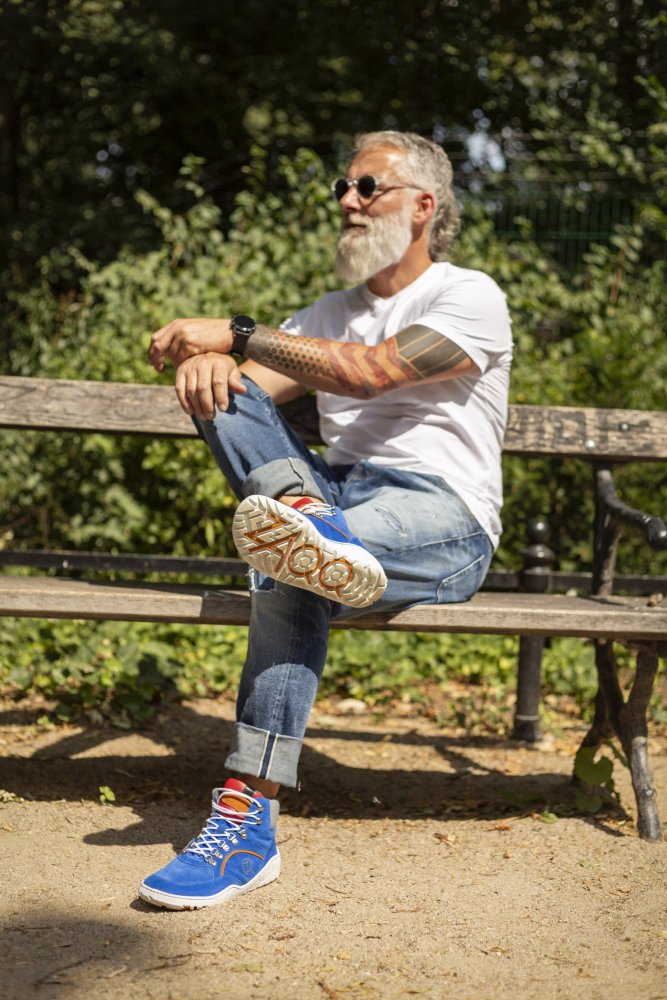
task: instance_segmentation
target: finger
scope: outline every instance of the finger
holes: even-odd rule
[[[179,368],[176,375],[175,384],[175,389],[180,405],[187,415],[191,415],[193,411],[187,391],[187,373],[185,369]]]
[[[171,323],[155,332],[151,337],[148,350],[148,360],[157,371],[163,371],[165,366],[164,361],[174,335],[173,323]]]
[[[223,411],[227,411],[229,404],[229,374],[223,361],[213,364],[212,371],[212,387],[213,397],[218,408]]]
[[[201,411],[200,401],[198,392],[199,376],[197,369],[194,365],[185,366],[186,376],[186,392],[189,403],[195,415],[202,419],[208,419]]]
[[[228,382],[229,388],[236,392],[243,394],[247,393],[247,388],[243,381],[241,374],[238,367],[233,368],[228,377]]]
[[[191,402],[195,409],[195,413],[202,419],[207,420],[213,420],[215,413],[212,379],[212,366],[210,362],[202,362],[196,368],[196,382],[195,397],[191,396]]]

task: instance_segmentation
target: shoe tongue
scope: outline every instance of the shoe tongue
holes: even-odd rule
[[[295,510],[299,510],[307,507],[316,508],[325,506],[324,502],[312,499],[313,498],[303,497],[290,506]]]
[[[248,812],[249,808],[249,802],[240,795],[234,793],[242,793],[247,796],[253,797],[257,794],[254,790],[239,780],[234,778],[229,778],[225,783],[219,795],[218,802],[223,804],[228,808],[233,809],[242,813]]]

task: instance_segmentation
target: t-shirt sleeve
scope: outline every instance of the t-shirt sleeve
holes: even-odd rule
[[[443,334],[464,351],[483,374],[498,356],[511,349],[511,323],[505,295],[493,279],[481,272],[467,271],[461,279],[448,285],[429,305],[426,311],[415,322]]]
[[[329,293],[307,306],[295,312],[281,323],[280,330],[286,333],[316,338],[329,337],[334,336],[337,329],[339,333],[344,331],[345,321],[344,313],[341,313],[340,306],[336,307],[336,296]]]
[[[302,326],[304,317],[303,314],[308,310],[300,310],[288,317],[280,324],[279,329],[283,332],[290,334],[302,334],[303,330]]]

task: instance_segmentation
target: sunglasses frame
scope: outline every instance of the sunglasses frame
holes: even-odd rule
[[[365,201],[370,201],[376,194],[380,194],[397,189],[409,189],[426,190],[416,185],[394,183],[389,179],[368,174],[364,174],[358,178],[352,179],[341,177],[336,179],[331,185],[331,192],[337,202],[341,201],[352,187],[356,187],[359,199]],[[359,185],[368,181],[372,182],[373,186],[369,194],[363,194]],[[339,195],[337,190],[342,183],[346,185],[345,190]],[[380,189],[380,185],[384,183],[391,186]]]

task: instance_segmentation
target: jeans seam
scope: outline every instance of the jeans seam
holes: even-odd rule
[[[301,605],[297,605],[297,610],[290,631],[290,638],[289,647],[284,655],[289,665],[287,670],[283,669],[280,688],[273,703],[270,719],[271,732],[278,733],[279,715],[282,716],[288,690],[292,683],[297,649],[297,634],[302,631],[303,614]],[[281,712],[277,712],[280,705]]]
[[[441,579],[435,589],[436,598],[439,595],[442,588],[450,587],[454,581],[467,575],[480,564],[484,564],[485,554],[480,554],[468,564],[449,576]]]
[[[479,530],[466,535],[454,536],[450,536],[437,540],[411,546],[401,547],[400,550],[401,555],[436,548],[453,543],[457,543],[478,538],[485,538],[491,543],[485,531]]]

